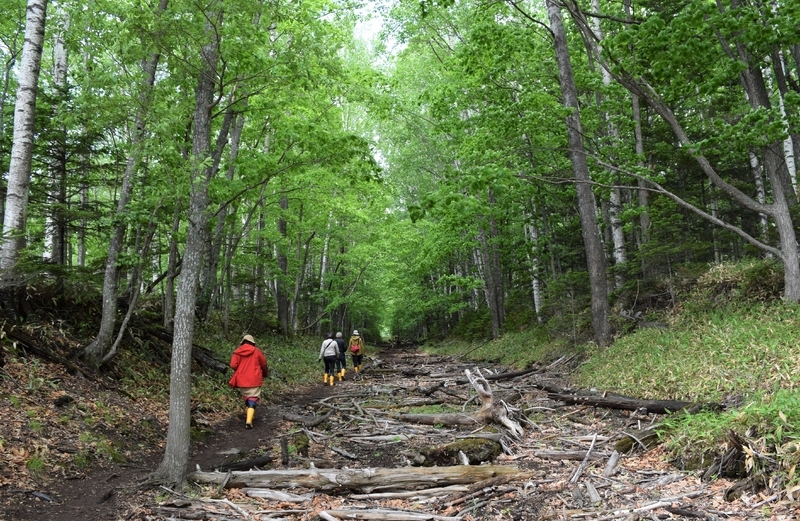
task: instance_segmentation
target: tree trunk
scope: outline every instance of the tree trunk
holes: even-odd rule
[[[575,181],[583,240],[586,253],[592,303],[592,323],[595,341],[602,347],[609,343],[611,334],[608,316],[609,310],[607,284],[606,263],[596,217],[596,205],[584,149],[580,119],[578,98],[559,4],[554,0],[546,0],[550,28],[554,36],[554,43],[564,104],[572,113],[567,118],[567,128],[570,153]]]
[[[778,88],[778,102],[783,124],[788,130],[790,127],[786,114],[785,98],[789,90],[785,73],[783,55],[780,50],[776,49],[771,54],[772,68]],[[797,190],[796,164],[800,150],[800,135],[791,131],[783,143],[785,160],[789,176],[792,181],[793,187]]]
[[[531,246],[526,252],[530,267],[532,292],[534,308],[539,324],[543,322],[542,311],[542,292],[540,278],[540,250],[539,243],[540,235],[538,227],[532,224],[524,225],[526,237]]]
[[[14,126],[5,210],[3,235],[4,239],[0,248],[0,268],[3,272],[3,285],[16,285],[18,274],[15,266],[19,253],[23,248],[33,149],[35,114],[35,109],[45,28],[47,0],[27,0],[25,38],[20,66],[14,116]]]
[[[281,242],[277,247],[278,275],[277,273],[275,295],[278,321],[283,335],[290,336],[289,319],[289,310],[288,295],[286,289],[286,282],[288,275],[288,258],[286,253],[287,223],[285,213],[288,209],[288,196],[282,195],[279,203],[281,211],[281,215],[278,221],[278,228],[281,238]]]
[[[207,210],[209,184],[214,171],[213,166],[205,166],[211,154],[210,145],[211,122],[216,82],[218,55],[218,32],[211,22],[216,19],[219,24],[221,16],[209,13],[206,31],[208,42],[201,50],[201,68],[196,95],[191,173],[190,207],[187,239],[177,296],[171,365],[169,423],[164,458],[153,476],[156,480],[182,487],[185,481],[186,466],[188,461],[190,436],[191,366],[195,308],[199,277],[201,270],[206,225],[208,220]]]
[[[319,294],[316,313],[317,317],[322,317],[325,307],[325,285],[329,259],[328,254],[330,245],[331,233],[331,229],[333,221],[333,212],[329,210],[325,238],[323,244],[323,248],[321,253],[319,275],[319,284],[318,288]],[[322,337],[322,321],[318,320],[315,328],[315,332],[318,337]],[[337,330],[342,330],[342,320],[335,322]]]
[[[501,337],[503,327],[501,314],[498,308],[499,302],[497,278],[499,274],[494,272],[489,243],[487,239],[485,229],[481,225],[478,236],[480,243],[479,254],[481,262],[482,268],[485,295],[491,318],[492,334],[492,338],[496,339]]]
[[[649,215],[649,193],[646,189],[645,183],[641,180],[637,180],[639,189],[637,190],[637,194],[639,209],[639,241],[638,246],[641,251],[643,245],[649,243],[651,222]],[[642,133],[641,114],[639,98],[635,93],[631,95],[632,112],[634,123],[635,147],[635,152],[639,158],[644,157],[644,146]],[[642,271],[645,272],[645,263],[642,259]],[[640,166],[642,166],[641,159]]]
[[[252,487],[259,488],[292,488],[299,487],[308,488],[323,492],[342,489],[368,492],[389,486],[394,489],[413,489],[435,483],[439,486],[455,484],[474,483],[499,476],[519,475],[521,479],[527,473],[514,465],[459,465],[448,467],[422,467],[346,469],[298,469],[233,472],[224,486],[228,488]],[[227,473],[217,472],[198,472],[190,473],[189,479],[202,483],[221,485],[227,477]]]
[[[2,92],[0,92],[0,141],[2,141],[5,133],[5,108],[9,90],[12,71],[16,63],[17,51],[16,49],[10,49],[10,53],[7,51],[10,55],[5,64],[3,74],[3,81]]]
[[[197,307],[197,314],[201,321],[208,321],[217,287],[219,262],[222,245],[227,206],[216,213],[214,228],[214,233],[205,240],[206,250],[204,258],[203,272],[201,277]],[[231,125],[237,124],[233,106],[235,99],[231,98],[229,102],[222,125],[218,135],[215,150],[213,154],[212,177],[219,171],[219,166],[224,148],[227,143]],[[235,157],[231,157],[231,164],[227,171],[227,176],[229,183],[233,178]],[[206,230],[207,236],[210,231]]]
[[[53,149],[53,160],[52,177],[50,181],[50,201],[55,204],[49,205],[49,212],[46,218],[43,260],[58,265],[63,265],[66,261],[66,233],[67,181],[67,129],[57,108],[55,120],[62,120],[58,129]],[[58,94],[58,99],[65,100],[68,96],[67,78],[68,62],[64,39],[64,34],[69,30],[69,18],[62,13],[64,18],[63,26],[58,29],[54,37],[53,63],[53,78]],[[60,295],[63,290],[63,278],[58,275],[56,293]]]
[[[790,209],[796,203],[797,198],[783,162],[782,142],[776,142],[762,147],[763,165],[772,189],[773,202],[765,206],[723,179],[689,136],[670,107],[646,81],[609,65],[594,44],[596,37],[580,12],[572,12],[585,36],[585,41],[595,56],[621,85],[647,102],[670,127],[681,145],[690,151],[703,172],[717,188],[747,209],[772,217],[780,240],[778,248],[757,240],[738,227],[728,224],[696,208],[661,187],[651,180],[647,180],[648,184],[658,187],[659,191],[684,206],[691,209],[705,218],[741,236],[754,245],[781,258],[784,270],[785,298],[791,302],[800,302],[800,255]],[[770,102],[758,61],[751,58],[743,44],[736,42],[735,50],[739,58],[747,67],[739,76],[752,109],[769,108]],[[728,54],[734,56],[734,49],[721,37],[719,42],[725,47]],[[734,7],[740,5],[740,0],[733,0]]]
[[[615,280],[615,289],[620,290],[624,284],[624,274],[621,268],[627,261],[627,256],[623,226],[622,216],[622,194],[620,188],[614,187],[610,189],[608,205],[609,225],[613,247],[614,266],[619,269],[614,270]],[[602,115],[607,123],[607,134],[612,140],[612,146],[617,146],[620,142],[618,129],[607,112]],[[599,19],[593,18],[595,30],[599,40],[599,45],[602,46],[603,35]],[[601,67],[603,84],[606,88],[611,84],[612,78],[608,71]],[[599,0],[592,0],[592,9],[599,12]],[[598,105],[602,104],[603,98],[602,94],[597,92]]]
[[[175,281],[179,259],[177,239],[180,226],[181,206],[181,197],[175,199],[175,206],[173,214],[173,219],[169,239],[169,250],[167,272],[164,288],[163,321],[164,328],[169,331],[173,331],[174,324],[175,294]]]
[[[460,465],[445,467],[405,467],[401,468],[331,469],[295,469],[237,472],[233,472],[224,486],[228,488],[252,487],[257,488],[289,488],[302,487],[324,492],[336,490],[355,490],[366,492],[388,487],[395,489],[414,489],[435,483],[439,486],[474,483],[499,476],[518,476],[522,479],[527,472],[514,465]],[[222,472],[198,472],[190,473],[189,479],[202,483],[221,485],[228,475]]]
[[[138,169],[145,130],[146,115],[151,99],[160,53],[152,53],[149,58],[143,65],[145,75],[139,99],[139,109],[136,116],[135,127],[130,138],[130,150],[119,194],[114,222],[114,227],[109,242],[103,285],[103,303],[100,327],[96,338],[81,353],[81,357],[96,366],[110,348],[116,323],[117,308],[118,258],[122,251],[125,232],[127,228],[126,216],[128,212],[128,205],[132,196],[134,175]],[[162,13],[166,8],[168,0],[160,0],[157,12]]]
[[[751,150],[749,153],[749,160],[754,181],[757,201],[762,204],[766,204],[766,194],[763,177],[762,169],[757,155]],[[762,212],[758,213],[759,218],[758,223],[759,237],[762,241],[766,241],[768,236],[768,223],[767,216]]]
[[[293,334],[297,334],[299,327],[299,305],[301,292],[305,278],[305,275],[308,269],[308,257],[310,250],[310,244],[317,232],[312,231],[306,240],[301,242],[301,237],[298,236],[297,254],[298,268],[295,280],[295,286],[291,305],[292,329]]]

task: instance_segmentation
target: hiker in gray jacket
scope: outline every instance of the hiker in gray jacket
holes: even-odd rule
[[[317,361],[324,360],[325,366],[324,382],[332,386],[334,385],[336,370],[336,362],[339,355],[338,343],[333,339],[333,333],[328,333],[325,340],[323,341],[318,359]]]

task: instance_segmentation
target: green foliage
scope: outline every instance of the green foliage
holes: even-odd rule
[[[477,310],[466,310],[461,316],[461,318],[453,331],[454,336],[462,339],[475,341],[478,340],[487,340],[492,337],[491,320],[488,308],[483,307]]]
[[[37,434],[41,434],[43,432],[44,428],[42,422],[37,419],[31,419],[28,424],[28,428],[33,432]]]
[[[575,349],[552,337],[544,327],[534,326],[518,332],[509,332],[499,339],[491,340],[472,341],[449,339],[444,342],[426,344],[425,350],[438,355],[452,357],[480,362],[491,362],[519,369],[530,367],[535,364],[549,362],[569,352],[580,353],[580,349]]]

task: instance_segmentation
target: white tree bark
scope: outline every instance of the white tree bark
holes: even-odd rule
[[[57,264],[65,264],[65,224],[63,220],[63,205],[66,201],[65,189],[67,167],[66,162],[66,150],[58,146],[58,153],[57,162],[53,169],[51,183],[50,200],[59,203],[53,206],[56,210],[50,210],[47,214],[45,220],[45,232],[42,259]],[[53,76],[54,84],[63,91],[61,95],[66,94],[68,64],[64,36],[69,27],[69,16],[61,11],[55,18],[64,21],[54,35],[53,63]],[[60,132],[66,138],[66,129],[62,122]]]
[[[528,240],[532,245],[527,254],[531,268],[531,281],[532,287],[534,308],[536,313],[538,322],[542,324],[543,318],[541,314],[542,304],[542,297],[540,277],[540,262],[538,242],[539,240],[539,228],[531,224],[526,224],[525,229]]]
[[[610,191],[608,211],[612,237],[614,266],[621,266],[627,262],[627,257],[623,224],[621,217],[623,211],[621,190],[615,186]],[[615,144],[619,142],[619,132],[616,126],[607,113],[603,113],[608,125],[608,135],[613,139]],[[602,46],[603,35],[599,18],[593,18],[594,29]],[[624,278],[621,270],[617,270],[615,274],[615,289],[621,289],[624,283]],[[604,86],[608,87],[612,81],[611,75],[606,69],[601,67],[603,82]],[[592,0],[592,8],[595,12],[599,12],[599,0]]]
[[[23,47],[14,117],[13,139],[8,177],[8,186],[6,199],[2,247],[0,245],[0,268],[6,283],[16,278],[14,267],[21,249],[24,245],[24,238],[32,159],[36,101],[45,28],[47,0],[29,0],[27,3],[26,16],[25,41]]]

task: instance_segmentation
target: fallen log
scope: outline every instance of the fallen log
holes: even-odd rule
[[[620,396],[602,396],[555,393],[549,393],[548,396],[551,399],[564,402],[568,404],[576,404],[602,407],[623,410],[631,410],[646,409],[648,413],[665,414],[693,407],[699,405],[695,402],[690,402],[674,400],[643,400]],[[720,404],[702,404],[709,407],[722,409]]]
[[[326,492],[340,490],[353,490],[369,493],[376,490],[389,491],[473,483],[498,476],[512,476],[522,480],[530,474],[514,465],[461,465],[448,467],[424,467],[341,469],[298,469],[233,472],[224,488],[289,488],[302,487]],[[188,479],[196,482],[219,485],[226,477],[226,473],[197,471],[188,475]]]
[[[326,519],[325,514],[333,518],[344,519],[357,519],[387,521],[461,521],[462,517],[449,517],[409,511],[381,509],[363,510],[347,509],[321,511],[319,514],[321,518]]]
[[[231,463],[223,464],[214,469],[220,472],[235,471],[248,470],[254,467],[258,467],[272,463],[276,458],[273,456],[262,456],[257,458]]]
[[[419,458],[415,458],[414,464],[429,467],[434,466],[448,466],[457,464],[460,456],[465,458],[469,464],[478,464],[495,460],[502,451],[502,445],[498,442],[486,439],[471,438],[459,440],[439,447],[423,447],[420,451]]]
[[[508,417],[509,408],[502,402],[495,402],[491,387],[486,379],[478,369],[474,375],[468,368],[465,373],[468,380],[476,391],[481,401],[481,408],[473,414],[452,413],[430,414],[405,414],[393,415],[392,417],[401,421],[431,425],[461,425],[474,426],[484,424],[495,424],[504,426],[511,436],[518,437],[522,435],[523,430],[520,424]]]
[[[570,460],[581,461],[587,458],[587,451],[552,451],[545,450],[541,451],[534,451],[534,456],[539,458],[551,460]],[[609,454],[602,452],[592,452],[588,454],[588,459],[593,460],[600,460],[610,456]]]
[[[283,419],[293,422],[303,424],[304,427],[308,428],[312,428],[322,423],[328,419],[333,413],[335,409],[331,409],[329,412],[322,416],[316,417],[303,416],[289,413],[283,413]]]
[[[614,450],[620,453],[626,454],[631,452],[635,449],[640,448],[646,451],[654,447],[660,443],[657,430],[660,424],[656,424],[639,430],[635,430],[628,432],[623,432],[623,437],[615,443]]]
[[[485,378],[488,381],[498,381],[512,379],[520,376],[524,376],[533,373],[541,372],[543,370],[537,367],[513,372],[507,372],[494,374],[490,375],[486,375]]]
[[[221,373],[226,373],[229,369],[228,364],[215,358],[214,354],[209,349],[197,344],[192,344],[192,357],[196,362],[202,366]],[[162,327],[142,326],[137,324],[130,327],[131,333],[135,332],[139,336],[148,335],[168,345],[172,345],[174,339],[172,333]]]

